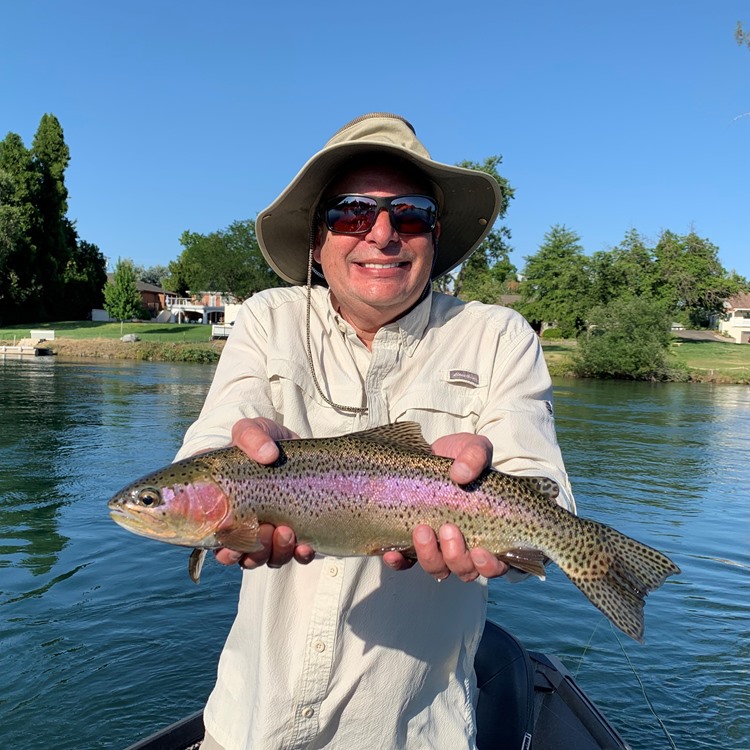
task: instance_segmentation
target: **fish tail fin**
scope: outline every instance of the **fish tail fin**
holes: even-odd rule
[[[566,565],[563,570],[570,579],[587,597],[598,608],[625,634],[642,643],[644,632],[644,620],[643,613],[645,598],[649,592],[660,587],[669,576],[680,573],[679,567],[659,551],[622,534],[614,529],[591,521],[583,521],[587,525],[592,524],[601,544],[589,558],[581,564]]]

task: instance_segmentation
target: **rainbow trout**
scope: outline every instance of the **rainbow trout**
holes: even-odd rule
[[[413,554],[412,531],[417,524],[427,524],[436,530],[447,521],[461,528],[468,547],[484,547],[514,567],[543,577],[546,559],[554,561],[570,579],[617,627],[636,640],[642,641],[644,598],[680,569],[665,555],[600,523],[575,516],[555,503],[559,488],[551,479],[512,476],[490,469],[469,485],[457,485],[448,478],[451,459],[434,456],[417,423],[403,422],[335,438],[279,440],[280,458],[272,465],[259,465],[236,447],[223,448],[182,460],[148,475],[124,488],[108,502],[112,519],[134,533],[173,544],[198,548],[202,553],[191,556],[191,573],[197,582],[205,549],[224,547],[250,552],[258,549],[259,524],[290,525],[300,543],[310,544],[318,553],[340,556],[378,555],[393,549]]]

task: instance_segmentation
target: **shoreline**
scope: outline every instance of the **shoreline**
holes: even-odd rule
[[[204,342],[164,342],[142,341],[130,343],[123,342],[118,339],[102,338],[85,338],[81,339],[58,338],[44,341],[43,348],[49,350],[51,355],[69,359],[117,359],[154,362],[177,362],[215,364],[218,360],[227,340],[219,340]],[[734,377],[725,373],[707,372],[689,368],[687,380],[681,381],[659,381],[663,382],[683,382],[699,384],[738,385],[750,385],[750,378],[746,376]],[[566,370],[567,366],[558,353],[544,352],[550,374],[554,377],[577,377]]]
[[[141,361],[164,362],[217,363],[226,341],[220,340],[205,342],[158,342],[140,341],[128,343],[115,339],[94,338],[78,339],[57,338],[43,343],[56,356],[71,358],[121,359]]]

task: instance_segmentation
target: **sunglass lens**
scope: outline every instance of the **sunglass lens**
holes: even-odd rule
[[[341,197],[335,204],[329,206],[326,211],[326,222],[329,229],[335,232],[353,234],[367,231],[373,224],[376,216],[377,206],[375,200],[362,196]]]
[[[437,216],[437,208],[435,203],[429,198],[422,196],[406,196],[392,200],[391,205],[391,216],[394,227],[399,233],[410,234],[418,234],[429,233],[435,228]]]

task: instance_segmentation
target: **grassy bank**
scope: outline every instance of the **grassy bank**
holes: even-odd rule
[[[72,321],[37,325],[26,324],[0,328],[0,344],[11,344],[29,336],[30,330],[55,330],[55,339],[47,344],[57,355],[64,357],[97,357],[160,361],[216,362],[223,348],[224,341],[210,341],[211,326],[186,324],[125,323],[121,328],[120,323],[109,323]],[[672,346],[675,361],[686,365],[692,382],[704,382],[750,384],[750,346],[718,341],[703,341],[675,337]],[[544,355],[552,375],[570,375],[570,356],[576,345],[574,340],[543,341]],[[123,334],[135,334],[141,340],[135,343],[125,343],[119,340]]]
[[[670,349],[676,363],[687,367],[690,382],[699,382],[729,384],[750,384],[750,346],[737,344],[730,342],[685,339],[675,336]],[[559,376],[571,375],[572,370],[570,357],[576,346],[575,340],[542,341],[545,359],[552,374]]]
[[[211,325],[135,323],[124,323],[121,330],[120,323],[105,323],[85,321],[74,321],[35,325],[27,324],[0,328],[0,343],[9,344],[28,338],[31,330],[53,330],[55,338],[47,342],[46,346],[59,356],[72,358],[87,357],[152,361],[193,362],[217,362],[224,345],[224,341],[210,341]],[[133,343],[125,343],[120,340],[124,334],[135,334],[140,340]]]

